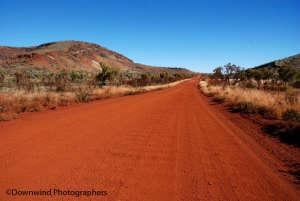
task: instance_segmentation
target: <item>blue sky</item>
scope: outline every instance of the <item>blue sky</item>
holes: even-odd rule
[[[300,53],[300,0],[221,0],[194,1],[184,0],[180,1],[172,0],[117,0],[113,1],[91,0],[70,0],[32,1],[0,0],[0,45],[17,46],[29,46],[47,42],[62,40],[79,40],[97,43],[108,48],[119,52],[132,59],[136,62],[153,65],[186,67],[201,72],[209,72],[216,66],[231,62],[245,67],[249,67],[295,54]]]

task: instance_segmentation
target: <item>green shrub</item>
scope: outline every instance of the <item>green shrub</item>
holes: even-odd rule
[[[108,81],[113,81],[116,77],[118,73],[118,71],[117,70],[112,68],[108,65],[104,63],[100,62],[101,70],[95,77],[96,84],[101,87],[107,84]]]
[[[292,109],[288,109],[290,110],[285,111],[282,116],[283,120],[288,121],[300,121],[300,112],[296,110]]]

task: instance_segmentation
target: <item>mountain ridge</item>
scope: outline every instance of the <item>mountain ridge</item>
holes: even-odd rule
[[[151,66],[137,63],[125,56],[117,52],[97,44],[82,41],[70,40],[66,40],[64,41],[60,41],[44,43],[36,46],[24,47],[20,47],[0,46],[0,67],[8,69],[12,69],[16,70],[21,69],[43,69],[52,71],[67,70],[78,70],[93,71],[101,69],[99,63],[102,62],[120,70],[128,70],[142,72],[178,71],[182,71],[191,73],[192,71],[184,68]]]
[[[300,53],[291,56],[280,59],[275,60],[270,62],[253,67],[253,68],[257,69],[262,68],[278,68],[287,66],[296,68],[296,69],[300,70]]]

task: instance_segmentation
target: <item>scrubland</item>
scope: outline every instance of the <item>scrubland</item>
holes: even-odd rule
[[[286,119],[288,113],[296,112],[300,111],[300,105],[299,101],[300,99],[300,95],[296,93],[292,92],[282,92],[268,91],[255,89],[243,88],[236,86],[232,86],[208,85],[206,81],[200,81],[199,85],[203,93],[208,96],[212,96],[214,101],[221,102],[227,101],[233,106],[231,106],[233,110],[239,110],[242,112],[255,114],[256,113],[261,115],[267,118]]]
[[[164,84],[160,84],[145,86],[138,87],[128,86],[104,86],[101,88],[90,88],[87,86],[82,86],[72,90],[73,91],[65,91],[60,92],[52,91],[45,91],[45,90],[29,92],[25,90],[12,90],[5,92],[0,92],[0,120],[9,120],[17,117],[20,113],[27,112],[34,112],[46,110],[50,109],[54,109],[59,106],[65,106],[77,103],[87,102],[111,97],[121,96],[128,95],[132,95],[144,92],[166,88],[174,86],[184,81],[185,80],[181,80],[170,83]]]

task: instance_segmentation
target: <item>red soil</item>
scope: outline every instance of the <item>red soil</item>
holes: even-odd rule
[[[244,131],[220,116],[216,112],[199,93],[196,87],[196,81],[192,80],[171,88],[139,95],[116,98],[63,108],[54,111],[26,114],[19,119],[13,121],[0,123],[0,200],[98,200],[159,201],[182,200],[186,201],[205,200],[299,200],[300,196],[299,190],[276,170],[263,159],[269,154],[257,143],[248,143]],[[108,191],[108,196],[75,198],[71,196],[57,197],[19,196],[12,197],[5,194],[5,189],[14,188],[29,190],[49,189],[54,187],[62,189],[87,190],[91,188]]]

